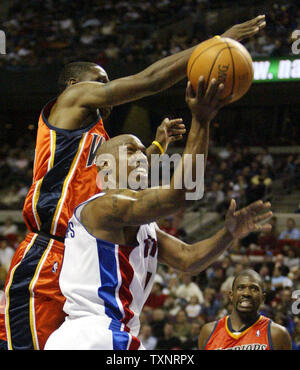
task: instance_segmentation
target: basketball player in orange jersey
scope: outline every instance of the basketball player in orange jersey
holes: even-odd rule
[[[5,312],[0,317],[0,347],[11,349],[42,349],[47,338],[61,323],[64,318],[62,308],[64,300],[59,288],[58,279],[63,257],[65,235],[68,221],[76,205],[87,199],[98,191],[95,180],[97,173],[94,159],[97,149],[108,137],[101,120],[108,115],[113,106],[136,100],[159,92],[170,87],[186,76],[187,61],[195,48],[191,48],[160,60],[138,74],[110,81],[104,69],[93,63],[72,63],[66,66],[59,76],[60,95],[45,106],[40,115],[36,146],[33,183],[26,198],[23,211],[25,222],[30,232],[18,248],[12,261],[5,285]],[[233,26],[221,36],[240,40],[255,35],[265,24],[265,16],[259,16],[249,21]],[[161,150],[161,143],[149,147],[149,153]]]
[[[227,350],[291,350],[292,347],[290,335],[284,327],[275,323],[268,318],[259,314],[259,308],[263,301],[265,295],[261,276],[253,270],[249,269],[240,272],[234,279],[230,296],[233,306],[233,310],[231,314],[216,321],[205,324],[202,328],[199,337],[199,349],[212,350],[220,349]]]

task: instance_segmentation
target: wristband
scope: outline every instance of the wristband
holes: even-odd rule
[[[162,155],[164,154],[164,151],[161,145],[158,141],[155,140],[151,143],[154,145],[158,147],[159,148]]]

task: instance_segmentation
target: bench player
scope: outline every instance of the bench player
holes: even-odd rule
[[[198,343],[199,349],[212,350],[277,350],[291,350],[291,339],[289,334],[285,328],[266,317],[259,314],[259,308],[264,299],[264,290],[261,276],[255,270],[247,269],[240,272],[235,278],[232,285],[232,290],[230,293],[230,298],[233,305],[233,312],[228,316],[226,316],[217,321],[208,323],[203,326],[200,333]]]

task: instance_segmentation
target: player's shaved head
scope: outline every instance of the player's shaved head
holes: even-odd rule
[[[98,71],[99,75],[103,76],[103,81],[102,79],[98,80],[101,82],[107,82],[108,79],[105,70],[97,64],[92,62],[83,62],[75,62],[69,63],[65,65],[60,73],[58,80],[59,91],[61,92],[67,87],[70,80],[81,81],[86,73],[94,71]],[[95,76],[95,80],[98,81],[97,76]]]
[[[136,136],[128,134],[122,134],[124,135],[120,135],[116,136],[105,142],[100,146],[97,152],[97,156],[103,154],[111,154],[116,151],[115,150],[117,147],[118,149],[120,145],[126,145],[132,143],[140,142],[140,141]]]
[[[232,290],[234,290],[234,287],[238,279],[243,276],[250,277],[255,280],[257,281],[257,282],[260,286],[263,292],[264,288],[264,286],[262,278],[255,270],[250,269],[246,269],[244,270],[243,270],[239,273],[236,276],[233,281],[232,286]]]

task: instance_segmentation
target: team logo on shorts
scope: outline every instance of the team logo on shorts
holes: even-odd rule
[[[58,268],[58,262],[56,262],[53,264],[52,271],[54,273],[56,273]]]

